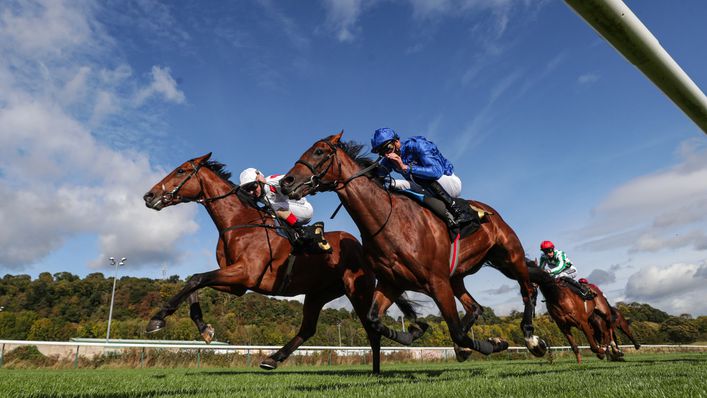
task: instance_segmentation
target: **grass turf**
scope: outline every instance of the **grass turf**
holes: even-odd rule
[[[471,361],[462,364],[448,363],[396,365],[384,363],[382,376],[372,376],[367,366],[289,367],[271,372],[248,368],[114,369],[89,369],[67,370],[35,369],[0,369],[0,397],[77,397],[116,398],[139,397],[300,397],[323,396],[336,398],[357,397],[400,397],[411,398],[436,397],[707,397],[707,354],[659,354],[627,356],[626,362],[608,362],[586,357],[585,363],[579,366],[569,357],[552,363],[542,360],[519,360]]]

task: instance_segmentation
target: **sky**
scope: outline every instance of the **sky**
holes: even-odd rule
[[[519,236],[529,257],[539,257],[539,242],[550,239],[571,258],[579,273],[601,286],[610,301],[646,302],[672,314],[707,315],[707,137],[649,81],[560,0],[437,0],[205,1],[201,2],[10,0],[0,4],[0,275],[67,271],[83,276],[93,272],[113,273],[107,257],[128,257],[118,276],[188,275],[215,269],[216,228],[200,204],[184,204],[157,212],[146,208],[141,196],[167,173],[186,160],[211,152],[237,176],[245,167],[255,167],[267,174],[284,173],[314,141],[344,129],[344,139],[367,143],[376,127],[393,127],[402,137],[424,135],[437,144],[463,182],[463,195],[494,206]],[[626,2],[703,91],[707,88],[706,23],[707,1]],[[522,307],[518,285],[492,269],[484,269],[464,281],[477,300],[502,315]],[[328,221],[338,202],[333,192],[312,196],[316,219],[326,220],[327,229],[359,233],[345,211]]]

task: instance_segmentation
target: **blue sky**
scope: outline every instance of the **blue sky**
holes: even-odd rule
[[[707,234],[707,149],[705,135],[654,86],[562,2],[525,0],[251,1],[179,3],[144,0],[131,2],[11,1],[0,4],[0,187],[4,200],[0,208],[0,273],[72,272],[81,275],[108,270],[107,256],[129,257],[121,275],[161,277],[164,263],[168,273],[184,276],[214,268],[215,231],[205,211],[193,203],[157,212],[145,208],[140,196],[179,163],[210,151],[236,175],[245,167],[256,167],[267,173],[283,173],[316,140],[344,128],[345,138],[367,143],[374,129],[388,125],[404,136],[423,134],[433,140],[453,163],[464,184],[463,195],[492,204],[518,233],[530,257],[539,256],[538,243],[548,238],[568,253],[580,272],[602,286],[610,300],[646,301],[672,313],[707,314]],[[628,2],[631,7],[699,87],[707,88],[707,60],[701,44],[707,36],[707,2]],[[515,283],[486,268],[465,281],[478,301],[503,313],[522,307]],[[312,197],[317,219],[326,219],[338,203],[332,193]],[[347,214],[342,213],[326,227],[358,233]]]

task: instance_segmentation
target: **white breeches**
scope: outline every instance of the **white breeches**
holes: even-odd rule
[[[313,216],[313,208],[311,204],[305,199],[301,199],[299,200],[289,200],[285,202],[276,202],[272,203],[273,207],[276,211],[284,211],[288,210],[298,219],[297,224],[303,225],[309,223]]]
[[[437,180],[437,181],[442,187],[451,197],[455,198],[461,196],[462,186],[462,182],[455,174],[449,175],[451,176],[444,175]],[[400,180],[396,179],[391,182],[391,186],[395,189],[406,190],[406,189],[418,192],[422,191],[421,187],[416,183],[404,179]]]
[[[572,279],[576,279],[576,270],[575,268],[571,266],[566,269],[555,276],[555,278],[566,277],[568,277]]]

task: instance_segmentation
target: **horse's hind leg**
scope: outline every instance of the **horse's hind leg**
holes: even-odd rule
[[[306,294],[303,306],[303,317],[301,325],[297,335],[276,352],[265,359],[260,364],[260,368],[268,370],[272,370],[277,368],[279,362],[283,362],[300,346],[316,333],[316,328],[319,316],[324,305],[328,302],[342,295],[341,288],[327,290],[316,294]]]

